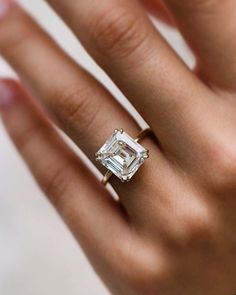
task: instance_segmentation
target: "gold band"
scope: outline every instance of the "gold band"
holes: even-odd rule
[[[106,170],[108,171],[104,174],[102,181],[102,184],[105,185],[106,185],[113,174],[110,170]]]
[[[150,128],[149,128],[142,130],[138,135],[135,140],[137,142],[139,142],[144,139],[145,136],[146,138],[146,135],[152,132]]]
[[[137,142],[139,142],[143,140],[148,134],[152,132],[153,131],[149,128],[148,128],[146,129],[145,129],[141,131],[140,132],[137,136],[135,140]],[[109,181],[110,177],[111,178],[113,174],[110,170],[107,170],[103,177],[102,182],[102,183],[105,187],[106,185]]]

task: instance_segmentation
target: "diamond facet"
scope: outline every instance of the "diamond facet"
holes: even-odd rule
[[[96,159],[109,170],[114,174],[122,181],[129,181],[148,157],[148,151],[121,129],[122,130],[115,130],[112,135],[101,148],[96,154]]]

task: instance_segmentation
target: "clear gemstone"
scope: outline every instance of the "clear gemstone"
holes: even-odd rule
[[[123,181],[129,181],[134,174],[135,174],[142,164],[143,164],[144,160],[148,158],[148,151],[126,133],[121,130],[116,130],[96,154],[96,159],[109,170],[119,178]]]

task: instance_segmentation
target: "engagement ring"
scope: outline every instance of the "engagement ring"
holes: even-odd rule
[[[95,155],[98,162],[99,162],[108,169],[106,173],[103,178],[102,182],[105,186],[113,174],[117,176],[123,183],[129,181],[138,170],[147,158],[149,158],[149,151],[142,146],[139,142],[152,130],[146,129],[140,132],[136,139],[134,139],[131,137],[121,129],[116,129],[111,136],[99,150]]]

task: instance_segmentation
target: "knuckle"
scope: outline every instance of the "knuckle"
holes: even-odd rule
[[[81,134],[86,131],[92,126],[99,111],[98,104],[94,102],[91,98],[92,96],[90,92],[87,88],[83,89],[77,87],[71,87],[67,89],[54,99],[51,107],[57,118],[60,124],[65,128],[69,129],[73,126],[75,127],[77,132]]]
[[[145,290],[153,290],[153,287],[157,288],[157,285],[159,289],[164,280],[164,275],[160,274],[160,270],[155,270],[159,267],[155,267],[157,268],[153,270],[150,270],[150,267],[147,265],[142,265],[142,270],[141,268],[137,270],[137,269],[129,273],[127,277],[129,281],[129,283],[133,288],[133,290],[140,292],[140,291],[144,292],[141,294],[145,294]]]
[[[45,193],[52,203],[57,207],[62,207],[61,203],[63,203],[63,197],[66,194],[69,181],[68,179],[68,175],[67,171],[68,171],[67,167],[66,167],[62,165],[62,167],[53,167],[53,169],[49,167],[47,177],[42,177],[41,185]]]
[[[208,145],[207,150],[208,161],[207,162],[207,178],[212,186],[215,188],[222,190],[222,189],[231,188],[236,186],[236,161],[235,146],[231,143],[227,143],[226,141],[221,143],[212,142]]]
[[[165,289],[168,284],[168,282],[170,278],[168,273],[165,269],[163,270],[159,268],[161,268],[159,265],[159,261],[155,261],[156,265],[154,269],[150,269],[150,265],[144,265],[140,266],[143,268],[135,269],[130,269],[129,273],[128,273],[122,281],[124,282],[127,281],[127,283],[132,288],[130,289],[134,292],[131,294],[158,294],[162,291],[161,290]],[[170,267],[168,267],[168,270],[170,270]]]
[[[184,236],[183,236],[178,240],[177,245],[178,248],[190,249],[194,249],[199,253],[205,253],[203,254],[208,255],[213,252],[211,251],[213,250],[212,246],[212,242],[213,242],[215,237],[218,232],[218,226],[215,221],[214,217],[214,221],[210,220],[206,220],[198,219],[194,218],[196,219],[189,219],[187,224],[185,230]]]
[[[67,184],[69,183],[68,178],[68,170],[65,163],[58,167],[58,161],[55,165],[55,160],[53,157],[45,168],[46,169],[41,169],[36,162],[33,170],[35,177],[39,182],[46,195],[53,201],[53,203],[57,202],[64,194],[67,188]],[[31,126],[26,129],[22,132],[13,136],[19,150],[23,156],[27,156],[27,159],[32,153],[35,153],[35,147],[38,141],[40,142],[40,128],[45,128],[45,126],[41,126],[37,125],[38,126]],[[42,131],[45,132],[45,129]],[[50,164],[53,162],[53,165]]]
[[[14,137],[17,147],[22,154],[26,154],[31,147],[31,143],[33,143],[35,138],[39,132],[40,130],[40,126],[38,125],[32,125],[27,127],[23,130],[22,131],[15,134]]]
[[[123,257],[126,262],[126,267],[121,272],[121,276],[120,278],[122,282],[127,282],[131,287],[135,294],[145,294],[147,290],[153,290],[153,288],[157,291],[167,278],[169,270],[169,266],[165,258],[165,257],[159,255],[156,246],[141,242],[141,244],[135,244],[127,251]]]
[[[34,37],[35,33],[35,29],[30,20],[25,14],[21,13],[19,14],[21,15],[17,15],[15,19],[11,20],[11,22],[9,26],[8,27],[8,22],[0,31],[0,41],[1,51],[7,52],[7,54],[14,54],[14,52],[23,44],[24,46],[26,42]]]
[[[212,223],[204,216],[199,216],[196,218],[190,218],[186,221],[185,230],[185,235],[184,233],[185,238],[183,240],[188,243],[200,243],[200,242],[208,239],[213,231],[213,223]]]
[[[96,19],[91,27],[93,28],[92,32],[92,36],[94,40],[96,48],[100,54],[104,55],[111,54],[120,58],[128,56],[138,48],[142,43],[144,39],[143,29],[138,25],[138,21],[133,14],[129,13],[124,9],[112,9],[107,11],[101,16]]]
[[[214,210],[208,205],[206,201],[200,199],[198,193],[197,195],[193,195],[189,198],[189,202],[184,205],[186,206],[179,207],[179,211],[176,217],[177,230],[174,234],[176,239],[175,241],[177,246],[185,246],[189,244],[191,245],[195,243],[198,244],[207,239],[211,236],[214,231],[216,225],[215,220]]]

